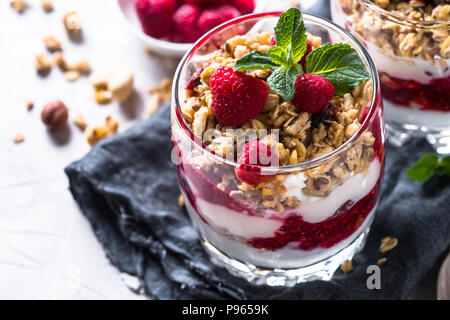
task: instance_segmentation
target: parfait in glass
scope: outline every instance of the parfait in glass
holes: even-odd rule
[[[204,36],[182,60],[176,72],[172,104],[172,128],[173,158],[188,212],[202,238],[204,247],[214,262],[254,283],[285,286],[316,279],[329,280],[338,267],[362,248],[376,211],[383,169],[385,149],[383,109],[377,73],[366,50],[353,36],[335,24],[317,17],[302,14],[295,8],[284,13],[276,12],[250,15],[238,18],[220,26]]]
[[[413,136],[427,136],[429,142],[433,144],[438,152],[443,154],[450,153],[450,2],[443,0],[331,0],[332,20],[354,34],[364,45],[369,52],[379,72],[382,92],[389,132],[389,140],[400,147]]]

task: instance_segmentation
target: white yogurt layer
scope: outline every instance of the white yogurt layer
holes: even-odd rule
[[[450,112],[437,111],[433,110],[422,110],[417,107],[410,107],[400,106],[395,104],[391,102],[384,98],[383,102],[385,109],[385,117],[388,122],[394,122],[413,125],[420,127],[425,127],[437,131],[446,130],[450,129]]]
[[[363,232],[369,227],[375,215],[376,207],[371,211],[360,228],[347,238],[336,244],[330,248],[318,248],[306,251],[294,248],[292,243],[285,247],[274,251],[262,250],[248,246],[245,242],[231,238],[230,236],[224,235],[203,222],[187,200],[186,205],[191,218],[204,237],[208,241],[215,247],[230,257],[264,268],[298,268],[308,266],[326,259],[336,254],[348,246]]]
[[[197,197],[196,201],[196,205],[199,210],[201,215],[212,225],[218,228],[223,229],[236,236],[247,238],[260,237],[266,238],[273,237],[276,230],[277,230],[281,227],[283,223],[281,220],[277,220],[254,216],[250,216],[225,207],[210,203],[203,199]]]
[[[325,220],[333,215],[343,204],[349,200],[358,201],[368,194],[376,184],[380,175],[381,165],[377,158],[370,165],[367,172],[356,174],[357,175],[350,174],[347,180],[335,189],[326,197],[312,196],[305,195],[302,190],[304,186],[304,178],[303,174],[292,175],[286,179],[284,183],[287,189],[286,196],[296,196],[302,203],[302,205],[289,212],[285,212],[283,218],[289,217],[287,215],[301,215],[306,222],[313,223],[317,223]],[[268,238],[273,237],[275,233],[283,224],[283,219],[270,219],[268,215],[262,216],[252,216],[215,204],[211,203],[204,199],[196,197],[196,206],[202,216],[210,225],[219,230],[224,230],[232,235],[248,239],[256,237]],[[195,186],[192,190],[196,196]],[[275,215],[272,211],[269,215]],[[278,217],[280,213],[275,213]]]
[[[405,80],[412,80],[424,84],[428,84],[433,79],[450,77],[450,68],[446,68],[447,70],[438,64],[438,61],[433,62],[417,57],[400,57],[389,55],[380,51],[374,44],[366,42],[367,48],[373,60],[378,71],[387,73],[390,76]],[[450,65],[450,59],[446,59],[447,64]]]
[[[294,196],[302,202],[301,206],[297,208],[301,213],[303,220],[310,223],[317,223],[325,220],[330,217],[343,205],[349,200],[358,201],[367,195],[375,186],[380,175],[381,166],[379,160],[375,159],[369,166],[367,174],[365,172],[357,174],[350,173],[348,178],[339,186],[337,187],[326,197],[306,195],[302,190],[305,185],[304,182],[306,179],[302,173],[295,175],[291,175],[285,180],[284,184],[287,189],[286,197]]]

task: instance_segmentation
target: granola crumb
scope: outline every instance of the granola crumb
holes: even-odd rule
[[[63,17],[63,23],[67,33],[70,35],[78,34],[82,32],[81,25],[81,21],[79,15],[74,11],[70,11],[72,12],[67,12]]]
[[[53,54],[53,63],[56,65],[63,71],[67,70],[68,68],[67,62],[65,60],[63,52],[57,51]]]
[[[52,35],[48,35],[50,36],[46,36],[43,40],[44,44],[48,51],[52,52],[61,51],[62,49],[60,41],[59,41]]]
[[[13,140],[15,144],[16,143],[17,144],[23,142],[24,140],[25,139],[23,134],[22,133],[18,133],[14,138]]]
[[[147,111],[149,115],[153,115],[158,109],[160,105],[161,100],[161,96],[159,94],[155,94],[154,96],[153,94],[147,106]]]
[[[35,63],[35,67],[37,71],[39,74],[43,74],[47,73],[51,70],[52,64],[46,57],[45,54],[37,54],[36,56]]]
[[[105,120],[105,121],[104,125],[97,126],[89,129],[86,134],[87,142],[92,146],[94,145],[101,140],[105,138],[113,135],[117,133],[119,127],[119,123],[118,120],[111,116],[108,116]]]
[[[73,120],[75,124],[80,130],[84,131],[86,127],[86,123],[83,115],[79,112],[78,111],[75,115],[74,120]]]
[[[113,97],[111,92],[107,90],[95,90],[94,97],[95,95],[95,101],[99,104],[106,104],[111,102]]]
[[[377,261],[377,263],[380,267],[381,266],[385,265],[387,261],[387,258],[384,257],[382,258]]]
[[[398,240],[397,238],[393,238],[389,236],[387,237],[386,237],[381,240],[380,249],[381,253],[385,253],[394,249],[398,244]]]
[[[67,81],[72,82],[77,80],[81,75],[81,73],[79,71],[75,70],[69,70],[64,73],[64,75]]]
[[[353,269],[352,261],[350,260],[345,260],[347,261],[343,261],[345,262],[341,264],[340,269],[343,271],[341,272],[347,273],[351,272]]]
[[[157,85],[149,88],[148,91],[153,95],[159,94],[161,97],[161,103],[165,103],[171,99],[172,80],[168,78],[165,78]]]
[[[182,207],[186,204],[185,203],[183,195],[180,195],[178,201],[179,206]]]
[[[28,6],[27,2],[24,0],[11,0],[10,3],[11,7],[19,13],[23,13]]]
[[[51,0],[42,0],[41,3],[41,5],[44,11],[48,13],[49,12],[53,11],[53,4]]]
[[[35,104],[31,101],[27,101],[26,103],[26,107],[28,111],[31,111],[33,109],[34,105]]]

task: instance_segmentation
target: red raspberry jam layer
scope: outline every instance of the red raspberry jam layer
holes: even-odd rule
[[[258,249],[271,250],[281,249],[291,242],[299,242],[298,249],[303,250],[310,250],[316,248],[329,248],[350,236],[360,227],[368,215],[374,208],[377,202],[381,181],[381,175],[374,188],[362,199],[356,202],[356,203],[349,201],[342,207],[331,217],[320,223],[310,223],[306,222],[299,216],[294,216],[284,219],[284,224],[275,234],[273,238],[253,238],[248,241],[248,244]],[[204,223],[208,223],[201,215],[195,205],[195,201],[196,197],[201,197],[211,203],[223,206],[242,213],[242,214],[257,215],[257,213],[248,203],[231,198],[226,191],[219,190],[214,183],[205,176],[205,172],[195,169],[190,165],[181,165],[177,167],[177,172],[181,187],[196,211]],[[194,195],[188,184],[194,184],[198,194]],[[189,179],[189,183],[186,179],[185,175]]]
[[[319,223],[311,223],[305,222],[301,216],[293,216],[285,219],[284,224],[275,234],[273,238],[253,238],[248,241],[248,244],[258,249],[273,250],[281,249],[291,242],[299,242],[298,248],[302,250],[311,250],[315,248],[329,248],[350,236],[361,226],[368,215],[375,207],[377,201],[381,183],[381,176],[376,185],[363,199],[355,203],[348,202],[331,217]]]
[[[423,84],[412,80],[404,80],[393,77],[380,71],[381,87],[383,98],[402,106],[408,107],[414,104],[418,104],[422,110],[450,111],[450,76],[446,78],[438,78],[431,80],[431,82],[427,84]]]

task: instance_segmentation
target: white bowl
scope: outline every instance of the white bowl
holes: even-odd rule
[[[124,21],[127,28],[149,48],[156,53],[167,56],[174,57],[182,57],[193,45],[193,43],[176,43],[154,38],[146,34],[142,30],[141,25],[134,6],[134,0],[116,0],[116,4]],[[265,8],[266,0],[255,0],[256,4],[255,12],[263,12]]]

